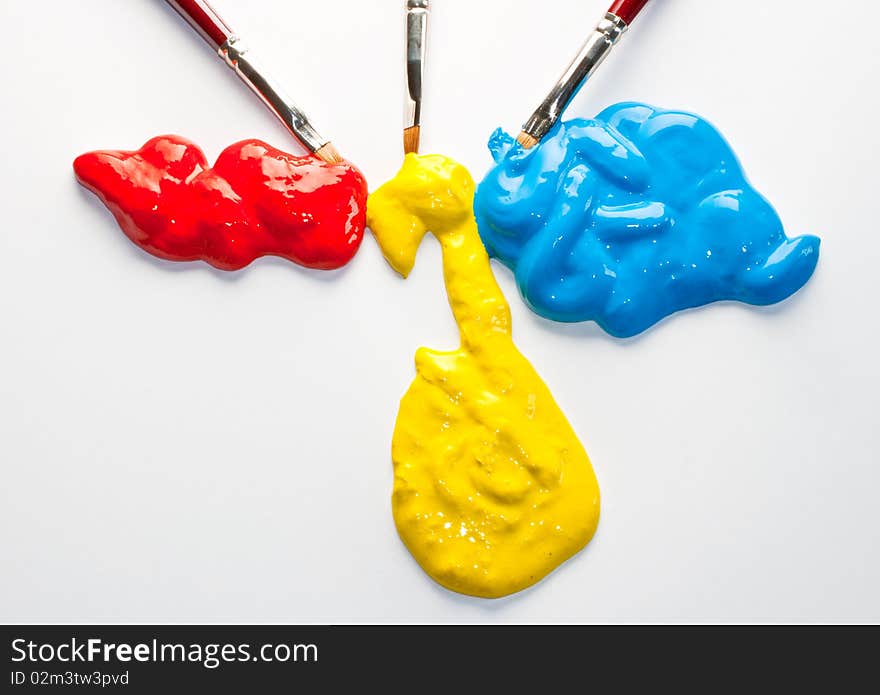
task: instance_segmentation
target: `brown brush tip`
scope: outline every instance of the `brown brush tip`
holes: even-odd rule
[[[330,164],[337,164],[342,162],[343,158],[332,143],[328,142],[316,151],[315,155],[322,160]]]
[[[525,132],[526,131],[521,131],[517,137],[517,142],[525,149],[530,149],[537,145],[538,140],[531,135]]]
[[[418,153],[420,141],[420,126],[416,125],[405,128],[403,132],[403,136],[404,150],[405,154],[414,153]]]

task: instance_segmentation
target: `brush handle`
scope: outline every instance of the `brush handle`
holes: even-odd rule
[[[430,6],[429,0],[407,0],[406,7],[406,67],[407,89],[405,104],[405,128],[420,125],[420,116],[422,101],[422,91],[427,41],[427,29]]]
[[[318,134],[303,111],[285,94],[280,85],[268,73],[245,45],[206,0],[166,0],[214,49],[226,63],[275,115],[283,124],[308,150],[315,153],[330,142]]]
[[[528,136],[535,141],[540,141],[551,129],[560,117],[564,109],[578,91],[602,63],[626,31],[630,23],[646,4],[648,0],[616,0],[588,38],[577,55],[567,68],[544,100],[523,125],[522,134]]]
[[[218,50],[234,34],[229,27],[210,5],[206,0],[166,0],[211,46],[214,50]]]
[[[648,0],[615,0],[608,12],[619,17],[629,26],[635,18],[648,2]]]

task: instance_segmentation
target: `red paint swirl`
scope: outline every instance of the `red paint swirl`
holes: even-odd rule
[[[238,270],[263,255],[277,255],[309,268],[332,269],[344,265],[354,256],[361,242],[365,225],[367,186],[362,173],[348,162],[332,165],[311,156],[294,157],[255,139],[228,146],[210,169],[205,156],[195,144],[176,136],[158,136],[136,151],[97,151],[77,157],[73,166],[79,182],[99,196],[131,241],[155,256],[174,261],[202,260],[222,270]]]

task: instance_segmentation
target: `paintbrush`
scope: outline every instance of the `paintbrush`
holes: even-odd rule
[[[406,0],[406,66],[407,88],[405,107],[405,125],[403,133],[404,153],[418,153],[420,139],[420,124],[422,97],[422,90],[426,50],[428,17],[430,9],[429,0]]]
[[[205,0],[166,0],[170,5],[200,34],[249,88],[253,91],[305,148],[324,161],[332,164],[342,162],[342,157],[331,142],[319,135],[305,114],[282,90],[277,82],[269,76],[247,47]]]
[[[586,41],[577,55],[541,104],[526,122],[516,140],[526,149],[533,147],[547,134],[561,115],[563,110],[580,88],[589,78],[604,60],[635,18],[647,3],[648,0],[616,0]]]

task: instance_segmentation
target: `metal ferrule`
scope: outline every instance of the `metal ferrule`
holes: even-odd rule
[[[407,85],[404,126],[408,127],[420,125],[423,79],[426,53],[427,33],[427,27],[429,11],[429,0],[408,0],[406,6],[406,67]]]
[[[523,126],[524,131],[538,140],[542,139],[549,131],[561,115],[564,109],[580,88],[589,78],[604,60],[627,29],[627,25],[619,16],[609,12],[590,35],[576,57],[568,67],[554,87],[541,104]]]
[[[279,84],[266,73],[248,49],[238,37],[232,36],[218,48],[218,52],[228,65],[242,80],[276,115],[290,131],[309,150],[314,153],[328,142],[313,128],[305,114],[283,92]]]

